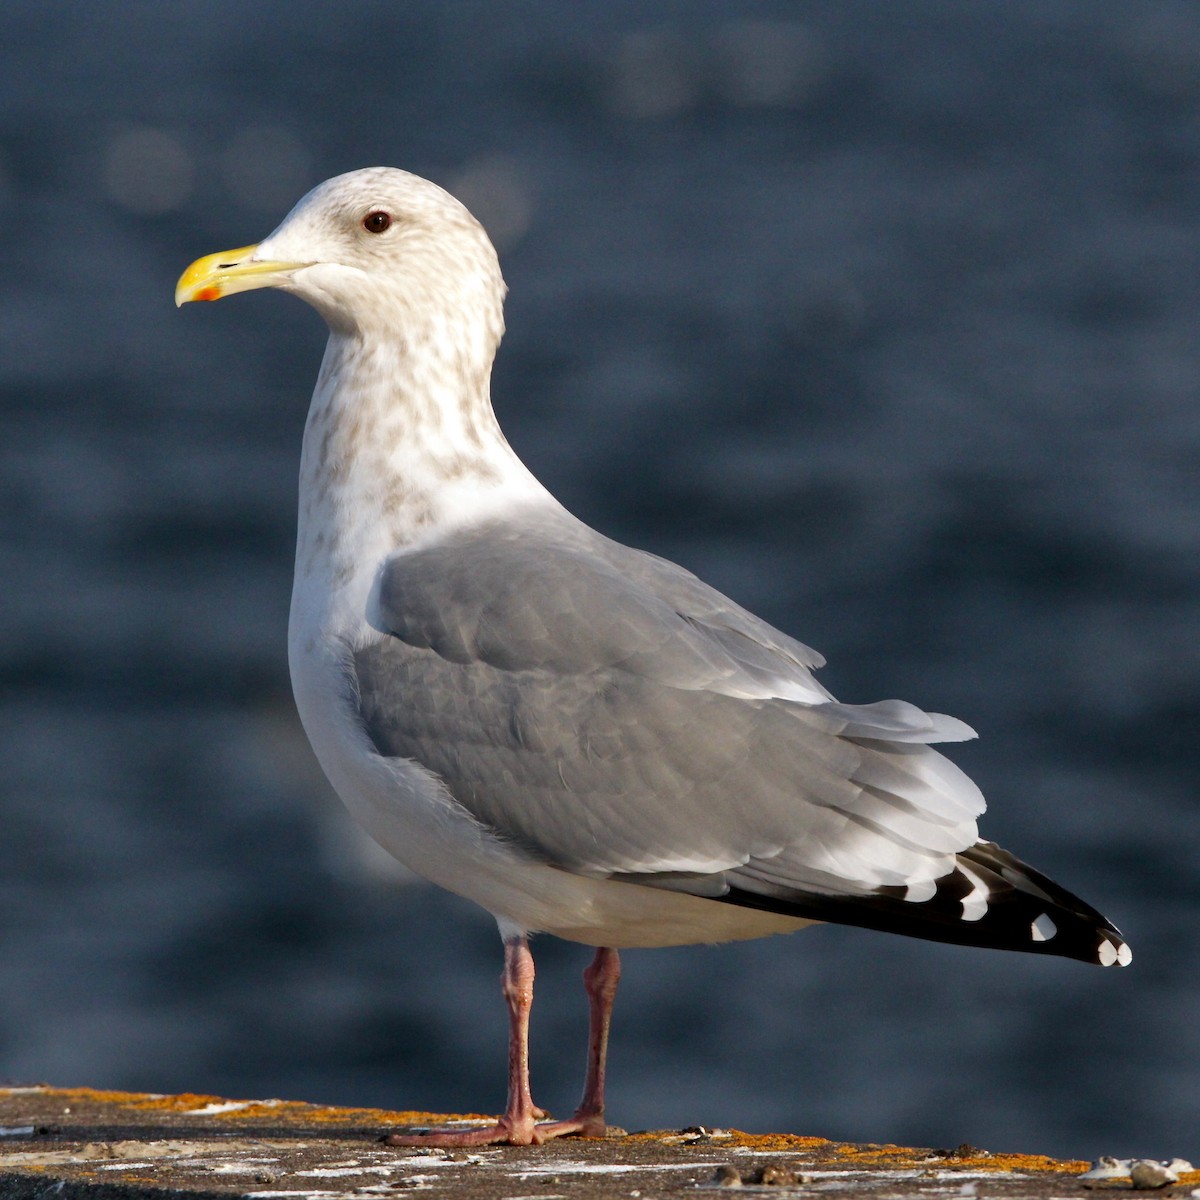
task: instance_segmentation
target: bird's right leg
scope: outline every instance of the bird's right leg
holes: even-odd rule
[[[529,1080],[528,1033],[533,994],[534,965],[527,939],[523,934],[506,939],[504,966],[501,982],[510,1020],[508,1086],[508,1098],[505,1112],[494,1125],[476,1129],[442,1128],[418,1134],[391,1134],[384,1140],[391,1145],[449,1148],[502,1143],[517,1145],[539,1144],[554,1137],[580,1131],[577,1122],[562,1122],[539,1126],[536,1119],[545,1114],[532,1103]]]

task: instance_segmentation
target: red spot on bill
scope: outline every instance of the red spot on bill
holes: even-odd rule
[[[221,290],[213,285],[199,290],[193,298],[198,301],[215,301],[221,297]]]

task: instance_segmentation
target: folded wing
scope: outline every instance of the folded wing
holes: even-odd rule
[[[995,914],[1018,886],[968,866],[984,802],[975,784],[927,743],[974,736],[962,722],[897,701],[859,706],[839,704],[812,678],[821,656],[761,621],[674,564],[619,546],[568,518],[547,516],[519,527],[494,524],[388,561],[378,582],[376,622],[382,636],[354,655],[361,719],[380,754],[416,760],[439,776],[459,804],[513,846],[537,860],[579,874],[677,890],[744,905],[957,941],[996,939]],[[1063,954],[1067,939],[1037,938],[1023,914],[1005,944]]]

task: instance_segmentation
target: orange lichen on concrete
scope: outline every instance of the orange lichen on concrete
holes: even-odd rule
[[[1042,1155],[1003,1153],[973,1156],[952,1160],[974,1170],[993,1170],[1005,1172],[1058,1172],[1081,1173],[1089,1169],[1090,1163],[1080,1160],[1058,1160]]]
[[[479,1114],[451,1114],[420,1111],[396,1111],[319,1105],[296,1101],[246,1101],[237,1103],[238,1107],[206,1114],[220,1120],[238,1121],[272,1119],[304,1123],[389,1127],[393,1126],[430,1125],[477,1120],[484,1121],[493,1119]]]
[[[794,1151],[798,1153],[808,1152],[834,1147],[836,1144],[823,1137],[796,1135],[772,1134],[765,1135],[753,1134],[738,1130],[730,1130],[728,1139],[722,1138],[719,1144],[763,1151]]]
[[[860,1163],[886,1163],[910,1167],[939,1166],[1000,1173],[1019,1171],[1024,1172],[1081,1172],[1087,1169],[1089,1164],[1076,1160],[1058,1160],[1042,1155],[992,1153],[965,1146],[953,1152],[937,1151],[888,1145],[864,1145],[842,1144],[835,1149],[838,1157]]]
[[[441,1114],[333,1106],[281,1100],[239,1100],[199,1093],[164,1095],[83,1088],[44,1088],[30,1089],[0,1089],[0,1099],[13,1099],[27,1091],[64,1112],[96,1107],[150,1114],[157,1112],[219,1123],[227,1129],[251,1125],[282,1127],[293,1131],[318,1126],[329,1132],[395,1129],[485,1119],[476,1114]],[[892,1144],[853,1144],[833,1142],[823,1137],[780,1134],[759,1135],[737,1130],[708,1131],[698,1128],[689,1131],[662,1130],[626,1135],[626,1143],[702,1146],[709,1152],[725,1148],[764,1153],[792,1153],[814,1164],[853,1168],[937,1172],[965,1170],[1001,1174],[1082,1173],[1090,1165],[1080,1161],[1061,1161],[1042,1155],[989,1153],[966,1144],[952,1150],[902,1147]],[[1194,1185],[1200,1183],[1200,1172],[1191,1172],[1180,1181]]]
[[[898,1146],[894,1144],[858,1144],[834,1142],[822,1137],[776,1134],[758,1135],[730,1129],[728,1135],[713,1144],[773,1153],[793,1151],[799,1154],[816,1154],[851,1165],[914,1169],[929,1168],[952,1169],[957,1168],[998,1173],[1015,1172],[1063,1172],[1078,1173],[1086,1170],[1090,1164],[1076,1160],[1061,1161],[1042,1155],[1014,1154],[995,1154],[965,1146],[952,1152]],[[662,1138],[662,1133],[650,1133],[637,1137]]]
[[[222,1102],[220,1097],[208,1095],[187,1093],[172,1095],[165,1095],[85,1088],[61,1088],[45,1087],[37,1090],[40,1095],[61,1101],[68,1106],[72,1103],[89,1102],[143,1109],[158,1109],[168,1111],[184,1111],[207,1104]]]
[[[434,1124],[449,1121],[488,1119],[478,1114],[450,1114],[410,1111],[394,1111],[321,1105],[298,1101],[268,1100],[235,1100],[210,1094],[188,1093],[165,1095],[84,1088],[47,1088],[38,1088],[38,1094],[62,1103],[66,1107],[87,1102],[136,1110],[187,1113],[221,1120],[242,1121],[269,1119],[282,1122],[384,1126]]]

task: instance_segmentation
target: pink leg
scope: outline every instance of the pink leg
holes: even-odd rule
[[[529,1084],[528,1031],[533,994],[534,966],[526,937],[522,936],[506,941],[502,989],[510,1014],[508,1103],[505,1112],[493,1126],[470,1129],[437,1129],[424,1134],[392,1135],[385,1139],[388,1144],[447,1148],[500,1143],[516,1145],[540,1144],[560,1135],[604,1133],[603,1110],[604,1059],[609,1020],[619,969],[615,951],[600,950],[584,977],[592,1012],[588,1076],[583,1103],[574,1120],[537,1124],[537,1118],[545,1115],[532,1101]]]
[[[621,972],[619,956],[616,949],[601,947],[584,973],[584,983],[589,1002],[589,1047],[587,1071],[583,1095],[574,1118],[585,1126],[581,1132],[595,1136],[605,1132],[605,1073],[608,1038],[614,1001]]]

